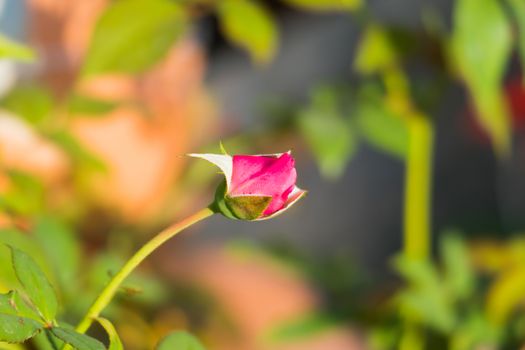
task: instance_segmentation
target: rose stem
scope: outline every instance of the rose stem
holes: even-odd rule
[[[214,214],[214,211],[208,208],[205,208],[179,222],[168,227],[159,233],[139,249],[126,263],[121,269],[109,282],[94,302],[84,317],[76,327],[76,331],[80,333],[85,333],[89,328],[93,322],[111,301],[120,286],[133,270],[154,251],[171,238],[186,228]]]

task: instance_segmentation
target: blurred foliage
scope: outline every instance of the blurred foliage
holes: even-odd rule
[[[271,3],[253,0],[193,1],[149,0],[121,0],[110,3],[98,20],[79,74],[66,94],[59,94],[41,82],[23,81],[1,98],[0,106],[24,122],[24,126],[65,153],[74,171],[65,181],[71,186],[58,192],[74,201],[56,200],[56,187],[48,187],[35,173],[2,167],[0,209],[7,222],[0,235],[0,311],[0,339],[18,343],[32,337],[31,346],[44,350],[54,350],[67,343],[79,349],[103,349],[106,345],[117,350],[130,343],[130,349],[151,348],[169,329],[188,328],[201,335],[209,319],[223,317],[207,293],[186,283],[172,286],[148,269],[132,275],[104,317],[97,320],[100,326],[87,336],[75,333],[69,323],[78,320],[100,289],[121,266],[134,247],[129,235],[145,228],[127,227],[107,213],[94,220],[93,208],[84,201],[85,181],[107,170],[108,165],[89,152],[70,130],[73,117],[103,117],[124,104],[131,108],[143,108],[130,101],[107,100],[90,95],[79,88],[85,81],[111,72],[138,76],[154,68],[180,39],[192,33],[194,23],[205,16],[215,16],[226,40],[246,51],[257,65],[270,64],[279,52],[280,25]],[[334,180],[341,176],[364,143],[407,164],[407,205],[405,212],[416,250],[425,251],[429,219],[425,216],[431,199],[424,189],[429,186],[433,123],[432,117],[442,101],[445,87],[461,79],[470,95],[478,120],[490,137],[498,155],[509,154],[512,138],[509,111],[502,88],[514,50],[519,54],[522,71],[525,64],[525,6],[523,0],[455,0],[451,32],[442,25],[443,19],[427,16],[425,32],[391,26],[366,16],[366,4],[359,0],[281,0],[284,5],[317,13],[357,11],[361,33],[352,66],[357,75],[353,86],[330,82],[312,89],[309,99],[284,103],[273,111],[274,117],[263,128],[224,138],[227,148],[250,154],[286,137],[299,135],[325,178]],[[325,257],[310,257],[285,245],[268,245],[264,253],[249,250],[250,255],[267,254],[290,265],[320,293],[321,303],[319,310],[277,325],[267,333],[271,345],[296,340],[349,323],[363,328],[378,349],[390,349],[407,344],[430,349],[516,349],[524,344],[523,296],[525,292],[525,243],[521,237],[508,242],[464,242],[458,234],[447,234],[440,240],[439,263],[406,255],[396,256],[393,266],[403,278],[394,294],[375,281],[369,281],[346,253]],[[194,162],[175,187],[178,211],[185,209],[199,190],[214,180],[203,163]],[[31,49],[0,34],[0,58],[17,61],[24,66],[38,58]],[[178,330],[163,338],[157,349],[204,349],[197,338]],[[420,64],[429,69],[428,78],[415,78],[411,71]],[[0,343],[0,349],[24,349],[19,345]],[[158,315],[163,312],[172,312],[168,323]],[[103,239],[90,236],[96,226]]]
[[[299,129],[310,148],[316,159],[323,175],[329,178],[335,178],[341,176],[345,169],[346,162],[354,153],[356,149],[356,137],[348,119],[341,115],[341,108],[337,105],[342,101],[338,101],[336,94],[331,89],[319,89],[313,94],[311,105],[299,112],[298,119]]]
[[[10,91],[8,95],[4,97],[1,103],[2,107],[12,112],[32,124],[39,125],[43,123],[46,119],[50,118],[55,104],[53,97],[50,92],[42,86],[32,85],[25,86],[19,86]]]
[[[203,350],[205,349],[195,337],[185,332],[173,332],[164,338],[159,344],[156,350],[168,350],[172,349],[191,350]]]
[[[225,0],[219,2],[218,9],[218,15],[225,34],[231,41],[248,50],[251,54],[254,61],[262,63],[270,61],[274,56],[277,49],[278,39],[278,34],[276,24],[266,9],[256,2],[248,0]]]
[[[83,68],[83,74],[88,75],[98,74],[106,72],[122,72],[133,73],[142,72],[153,65],[164,56],[177,38],[181,35],[185,25],[185,13],[175,2],[167,0],[128,0],[116,2],[108,8],[99,20],[92,38],[91,43]],[[134,18],[131,26],[130,18]]]
[[[399,290],[389,307],[392,313],[384,319],[392,319],[409,314],[415,322],[417,332],[424,337],[424,349],[476,349],[483,348],[512,349],[517,348],[525,335],[521,322],[522,298],[516,295],[524,290],[521,287],[523,279],[513,278],[512,284],[503,278],[514,270],[508,266],[497,272],[487,273],[487,257],[493,253],[497,244],[480,244],[475,242],[469,246],[460,237],[458,233],[446,233],[442,236],[440,248],[440,265],[435,265],[429,262],[398,256],[394,261],[395,267],[407,283]],[[400,323],[387,323],[382,327],[375,329],[372,339],[380,349],[391,349],[400,339],[401,330]],[[501,252],[514,251],[520,242],[510,241]],[[493,261],[509,258],[498,254],[489,260]]]
[[[497,151],[502,155],[509,152],[511,133],[508,112],[505,106],[501,88],[503,76],[508,63],[512,42],[510,22],[499,1],[495,0],[457,0],[454,15],[454,30],[452,34],[450,46],[451,54],[455,67],[464,79],[472,95],[480,122],[489,134]]]
[[[519,33],[518,36],[518,41],[517,39],[518,44],[519,52],[521,60],[521,66],[525,68],[525,2],[518,0],[508,0],[509,5],[511,9],[511,12],[517,24]]]
[[[309,10],[324,11],[332,11],[351,10],[355,10],[359,8],[362,4],[362,0],[283,0],[289,4],[301,8]]]
[[[0,34],[0,58],[3,59],[8,58],[27,62],[33,61],[35,57],[33,51],[25,46],[15,42],[11,40],[5,36]]]

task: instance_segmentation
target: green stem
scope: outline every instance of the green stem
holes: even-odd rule
[[[430,218],[433,150],[433,127],[430,121],[425,116],[414,114],[407,120],[409,131],[409,147],[406,165],[404,211],[404,254],[409,258],[423,261],[429,259],[431,242],[431,222]],[[399,345],[399,350],[419,350],[424,348],[424,338],[418,325],[411,314],[405,314],[404,319],[404,330]]]
[[[58,346],[52,337],[50,331],[47,329],[45,329],[45,334],[49,343],[50,343],[51,347],[55,350],[59,350],[59,348]]]
[[[84,317],[76,327],[76,331],[80,333],[85,333],[91,325],[94,319],[98,317],[105,307],[109,304],[121,285],[134,269],[154,251],[171,238],[184,229],[214,214],[214,211],[208,208],[205,208],[183,220],[170,226],[162,231],[143,246],[132,256],[122,268],[110,281],[94,302]]]
[[[433,130],[431,122],[424,116],[417,114],[410,117],[408,121],[409,133],[409,147],[406,167],[405,186],[404,213],[404,253],[410,258],[425,260],[429,257],[431,241],[431,229],[430,218],[433,148]]]

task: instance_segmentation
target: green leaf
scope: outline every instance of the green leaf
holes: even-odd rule
[[[42,253],[39,244],[31,236],[18,230],[10,228],[12,229],[0,229],[0,246],[13,246],[30,254],[36,260],[39,265],[44,267],[45,272],[50,272],[50,270],[46,263],[45,257]],[[16,289],[19,285],[16,275],[13,270],[12,265],[12,257],[9,249],[0,249],[0,285],[8,289]]]
[[[438,274],[434,266],[430,262],[412,258],[402,255],[396,257],[393,261],[395,269],[406,279],[410,286],[417,288],[436,290],[441,288],[441,284],[439,280]]]
[[[474,290],[475,285],[473,268],[471,265],[467,247],[461,238],[456,234],[448,233],[442,238],[441,245],[441,251],[445,272],[445,283],[453,294],[455,298],[465,299],[469,297]]]
[[[477,116],[480,123],[488,133],[493,143],[495,149],[501,156],[509,151],[511,134],[509,118],[501,91],[501,83],[511,51],[512,38],[510,25],[505,13],[498,0],[457,0],[454,14],[454,29],[451,41],[451,57],[455,66],[461,75],[470,91],[477,111]]]
[[[80,259],[81,250],[79,244],[70,228],[64,223],[55,218],[48,216],[40,216],[37,220],[33,233],[39,244],[52,266],[56,276],[57,276],[62,290],[67,291],[71,291],[75,285]]]
[[[447,333],[452,330],[456,322],[453,308],[445,289],[442,284],[435,268],[430,262],[417,259],[412,259],[405,256],[399,256],[394,260],[395,268],[407,280],[407,286],[396,296],[396,300],[401,311],[413,319],[420,320],[425,324],[441,332]]]
[[[58,327],[54,327],[50,330],[56,337],[60,339],[74,348],[78,350],[106,350],[105,346],[99,341],[91,337],[84,334],[81,334],[71,329],[64,328]]]
[[[521,60],[521,65],[522,71],[525,71],[525,2],[522,0],[507,0],[512,10],[512,13],[516,20],[518,28],[518,44],[519,52]],[[522,73],[523,77],[523,85],[525,85],[525,74]]]
[[[111,72],[135,73],[144,71],[164,57],[174,42],[183,32],[186,22],[186,16],[175,1],[165,0],[128,0],[115,2],[107,9],[97,23],[83,69],[83,74],[90,75]]]
[[[112,323],[108,320],[103,318],[97,318],[97,320],[100,324],[106,331],[108,333],[109,339],[109,346],[108,350],[122,350],[123,346],[119,336],[115,328]]]
[[[35,56],[32,50],[25,46],[15,42],[9,39],[4,35],[0,34],[0,59],[11,58],[22,61],[29,62],[34,60]]]
[[[389,111],[381,100],[373,101],[374,100],[365,101],[359,105],[356,118],[358,127],[360,132],[364,137],[368,143],[380,150],[405,160],[407,155],[409,143],[409,133],[405,120]]]
[[[323,176],[333,179],[341,176],[347,163],[356,150],[357,146],[357,141],[348,121],[341,114],[337,107],[335,98],[330,90],[323,90],[316,92],[312,105],[300,112],[297,120],[300,132],[314,155]]]
[[[0,350],[28,350],[23,345],[10,343],[2,342],[0,342]]]
[[[186,332],[182,331],[177,331],[171,333],[167,336],[161,340],[156,349],[157,350],[205,350],[204,346],[201,344],[197,338]]]
[[[490,286],[486,300],[486,314],[489,320],[494,324],[498,326],[503,326],[507,323],[509,318],[518,308],[523,302],[523,296],[525,293],[525,270],[522,265],[516,265],[518,266],[508,268],[498,275],[494,282]]]
[[[427,290],[416,290],[410,289],[401,292],[396,297],[400,310],[409,315],[408,317],[418,320],[424,324],[440,332],[447,334],[453,330],[456,323],[453,307],[447,303],[443,297],[437,293]]]
[[[17,277],[22,286],[34,305],[40,312],[44,319],[48,322],[54,321],[58,308],[58,303],[56,295],[50,283],[44,273],[31,257],[25,253],[13,247],[9,247],[11,248],[13,266]]]
[[[0,294],[0,313],[4,314],[17,316],[32,319],[36,321],[40,321],[41,319],[37,312],[29,305],[23,299],[17,291],[11,291],[6,294]]]
[[[0,209],[6,209],[16,213],[25,215],[34,214],[42,211],[44,204],[44,187],[40,179],[34,176],[15,170],[11,170],[6,172],[9,177],[10,183],[12,186],[5,192],[0,195]]]
[[[83,95],[76,94],[69,98],[68,106],[70,113],[84,115],[96,116],[103,115],[110,112],[115,109],[119,104],[115,102],[102,100],[90,97]]]
[[[102,160],[92,153],[77,140],[74,135],[66,131],[62,130],[48,135],[51,140],[59,145],[72,159],[77,167],[81,167],[82,171],[91,170],[98,172],[102,172],[106,170],[106,166]]]
[[[398,63],[398,59],[396,50],[389,37],[387,32],[382,28],[377,25],[373,24],[367,27],[364,33],[357,50],[357,54],[354,62],[354,66],[357,71],[363,74],[372,74],[386,69]]]
[[[320,11],[337,11],[354,10],[360,8],[362,4],[362,0],[285,0],[285,2],[293,6],[307,10]]]
[[[54,103],[51,93],[43,87],[31,85],[14,88],[4,99],[1,104],[4,108],[23,118],[32,124],[36,124],[41,122],[48,117],[52,110]]]
[[[53,350],[62,349],[65,343],[52,334],[50,330],[46,330],[43,332],[41,332],[34,337],[31,342],[35,345],[38,350]],[[54,344],[53,346],[50,342],[50,338]]]
[[[317,334],[335,326],[334,320],[322,314],[307,314],[298,319],[292,320],[278,326],[271,330],[268,337],[271,342],[279,343],[282,342],[295,341],[300,339],[304,339]]]
[[[35,336],[43,327],[43,325],[31,319],[18,316],[0,313],[0,341],[12,343],[21,343]]]
[[[253,61],[260,63],[265,63],[270,61],[274,56],[276,52],[278,41],[278,30],[274,20],[270,13],[261,5],[255,1],[247,0],[223,0],[218,3],[218,15],[222,29],[226,37],[234,43],[245,49],[251,54]]]

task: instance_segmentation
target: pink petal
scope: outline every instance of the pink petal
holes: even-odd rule
[[[269,215],[258,218],[257,221],[269,219],[273,218],[281,214],[292,206],[308,193],[306,192],[308,191],[300,189],[296,185],[290,194],[289,194],[288,198],[281,209]]]
[[[255,195],[272,196],[273,198],[268,207],[263,214],[263,216],[269,215],[283,208],[290,194],[294,188],[297,176],[294,166],[295,162],[289,153],[284,153],[279,156],[259,156],[239,155],[233,156],[233,165],[231,186],[229,192],[230,196],[247,195]]]

